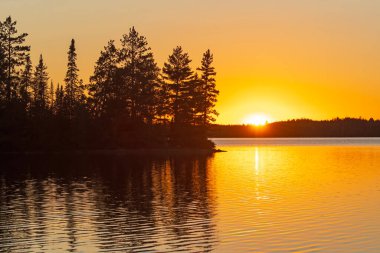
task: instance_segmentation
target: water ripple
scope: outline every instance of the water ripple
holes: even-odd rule
[[[130,157],[52,158],[43,157],[5,163],[0,172],[0,252],[229,252],[380,252],[378,237],[380,233],[380,220],[377,213],[380,208],[380,148],[376,146],[322,145],[295,146],[293,142],[291,146],[281,146],[228,145],[221,148],[229,151],[209,157],[140,158]]]

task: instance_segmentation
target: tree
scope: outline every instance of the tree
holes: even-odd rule
[[[83,88],[80,82],[78,75],[79,70],[76,63],[77,57],[75,45],[75,40],[72,38],[68,53],[68,60],[66,76],[64,80],[65,82],[65,105],[67,113],[67,117],[71,120],[74,116],[75,112],[80,104],[83,93]]]
[[[47,95],[48,79],[49,79],[46,66],[44,63],[42,55],[40,55],[40,59],[38,64],[35,69],[34,75],[33,86],[33,102],[36,113],[40,113],[42,109],[43,110],[46,109],[47,103]]]
[[[57,115],[61,115],[63,113],[64,101],[64,91],[63,86],[61,86],[58,82],[55,92],[55,96],[53,108],[53,112]]]
[[[5,55],[4,44],[4,40],[3,36],[0,35],[0,102],[4,102],[5,101],[6,81],[6,74]],[[2,24],[0,21],[0,34],[2,34]]]
[[[118,51],[115,45],[113,40],[109,41],[107,46],[104,47],[104,51],[101,51],[100,56],[96,63],[93,76],[90,77],[89,93],[90,97],[89,99],[93,113],[97,117],[103,116],[107,113],[114,109],[115,101],[120,99],[120,88],[116,82],[116,74],[118,67]]]
[[[49,108],[52,109],[53,109],[54,106],[55,94],[54,86],[53,81],[51,81],[49,91],[49,96],[48,100]]]
[[[155,108],[154,110],[156,118],[156,122],[160,124],[164,124],[165,125],[170,122],[171,112],[172,111],[170,106],[171,98],[170,89],[169,85],[167,85],[163,79],[164,78],[160,78],[158,84],[159,82],[159,86],[156,95],[157,103],[155,104]]]
[[[198,107],[198,111],[201,115],[201,122],[203,126],[205,126],[215,121],[215,118],[218,114],[214,108],[217,101],[217,96],[219,95],[219,91],[216,88],[216,83],[215,78],[216,74],[215,69],[212,65],[213,61],[213,54],[208,49],[203,55],[201,66],[197,70],[201,72],[200,87],[199,102]]]
[[[37,66],[33,67],[29,53],[30,47],[24,45],[27,33],[18,34],[15,23],[9,16],[4,22],[0,22],[0,150],[53,149],[118,148],[153,148],[169,147],[212,148],[213,146],[206,136],[205,126],[213,121],[217,113],[214,109],[218,92],[215,86],[215,71],[213,65],[213,57],[209,49],[203,56],[202,65],[195,75],[190,66],[191,60],[181,47],[174,48],[161,73],[146,38],[138,33],[133,26],[121,39],[121,47],[117,48],[114,41],[109,41],[107,46],[101,51],[88,85],[88,93],[85,93],[83,82],[78,76],[77,55],[74,38],[71,41],[67,57],[68,61],[64,85],[49,83],[47,68],[41,54]]]
[[[185,106],[188,120],[187,123],[192,125],[197,126],[203,125],[203,120],[202,115],[203,115],[202,111],[204,102],[202,88],[203,84],[201,79],[198,74],[199,73],[195,73],[191,80],[189,81],[187,86],[185,86],[186,103]]]
[[[132,27],[127,35],[126,33],[121,40],[122,46],[120,53],[121,72],[123,81],[127,92],[128,109],[132,121],[139,121],[147,123],[151,123],[155,114],[153,110],[156,101],[155,94],[157,90],[158,84],[159,69],[155,61],[152,53],[147,41],[146,37],[142,36]]]
[[[23,45],[28,34],[26,33],[18,34],[16,27],[17,22],[11,20],[13,19],[9,16],[4,22],[0,22],[0,45],[2,49],[2,54],[4,54],[4,62],[2,63],[5,67],[5,98],[8,103],[12,98],[16,98],[17,94],[17,88],[19,76],[19,67],[24,63],[29,51],[31,47]]]
[[[191,60],[189,58],[188,54],[183,52],[182,48],[179,46],[174,49],[172,54],[168,57],[168,62],[164,63],[163,74],[164,79],[169,87],[170,104],[170,108],[172,120],[175,124],[180,123],[185,123],[189,120],[187,115],[188,111],[189,93],[189,89],[193,79],[193,72],[190,67]]]
[[[24,70],[22,71],[19,90],[20,100],[20,101],[22,105],[25,110],[29,110],[30,108],[32,87],[33,79],[33,68],[31,60],[29,55],[27,55],[25,59]]]

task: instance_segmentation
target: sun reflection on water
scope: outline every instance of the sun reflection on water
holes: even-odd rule
[[[260,171],[260,166],[259,168],[260,162],[259,151],[259,147],[255,147],[255,168],[256,176],[258,175]]]

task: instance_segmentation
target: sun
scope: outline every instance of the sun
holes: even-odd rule
[[[264,126],[270,122],[270,118],[267,116],[263,114],[254,114],[247,116],[243,122],[245,124],[257,126]]]

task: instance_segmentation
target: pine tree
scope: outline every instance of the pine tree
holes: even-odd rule
[[[201,122],[203,126],[205,126],[215,121],[215,117],[219,115],[214,108],[217,101],[217,96],[219,95],[219,91],[216,88],[216,83],[215,78],[216,74],[215,69],[212,65],[213,61],[213,54],[208,49],[204,54],[202,60],[200,68],[196,69],[201,72],[200,89],[199,98],[198,111],[201,115]]]
[[[49,91],[49,97],[48,99],[49,109],[53,110],[55,99],[55,94],[53,81],[51,81]]]
[[[58,82],[55,92],[55,97],[54,101],[53,112],[57,115],[62,115],[63,111],[64,103],[64,91],[63,86],[61,86]]]
[[[67,117],[71,120],[74,116],[75,112],[80,105],[80,101],[83,94],[83,88],[80,84],[78,74],[79,70],[76,63],[77,57],[75,45],[75,40],[72,38],[68,53],[68,60],[66,76],[64,80],[65,82],[65,109],[67,112]]]
[[[35,69],[34,75],[33,86],[33,102],[36,113],[39,113],[47,107],[47,92],[48,82],[49,76],[48,78],[47,68],[44,63],[42,55],[40,55],[40,59],[38,64]]]
[[[29,55],[28,55],[25,60],[24,69],[22,72],[21,77],[19,89],[20,101],[22,105],[25,110],[29,110],[30,109],[31,97],[33,78],[33,68],[31,60]]]
[[[171,98],[170,89],[169,85],[166,84],[165,81],[160,78],[158,84],[159,82],[159,86],[156,95],[157,102],[155,103],[155,107],[154,112],[156,116],[156,122],[160,124],[166,124],[170,122],[171,110],[170,104]]]
[[[0,23],[0,39],[1,43],[2,51],[5,57],[3,63],[5,67],[5,98],[8,103],[12,98],[16,98],[17,94],[19,80],[19,67],[24,63],[29,51],[31,47],[23,45],[28,34],[26,33],[18,34],[16,27],[17,22],[11,20],[13,19],[9,16],[5,21]]]
[[[112,39],[105,48],[104,46],[104,51],[101,51],[100,56],[96,63],[93,76],[90,77],[89,93],[90,97],[89,99],[90,105],[92,109],[93,114],[98,117],[102,116],[108,113],[114,109],[112,105],[114,105],[116,100],[120,100],[120,88],[116,82],[116,74],[118,67],[118,51]]]
[[[5,40],[4,40],[3,36],[0,35],[0,104],[1,104],[6,101],[5,100],[6,96],[5,97],[6,85],[6,74],[5,55],[4,44]],[[1,29],[2,31],[2,24],[0,21],[0,34],[2,34]]]
[[[155,94],[158,87],[158,80],[159,70],[147,41],[146,37],[142,36],[132,27],[128,34],[123,35],[121,42],[122,44],[122,48],[120,52],[120,60],[122,71],[122,76],[127,92],[128,110],[133,121],[142,121],[147,123],[151,123],[154,117],[153,110],[156,101]]]
[[[187,105],[186,109],[188,114],[189,122],[190,124],[198,126],[203,124],[203,108],[204,103],[202,87],[203,85],[202,79],[199,76],[197,72],[193,77],[186,89],[187,101]]]
[[[188,115],[189,99],[189,93],[191,86],[193,78],[193,72],[190,67],[191,60],[189,58],[188,54],[183,52],[182,48],[179,46],[174,49],[172,54],[169,57],[168,62],[164,64],[163,72],[165,80],[169,86],[170,100],[170,108],[172,121],[176,124],[179,123],[186,123],[190,120]]]

